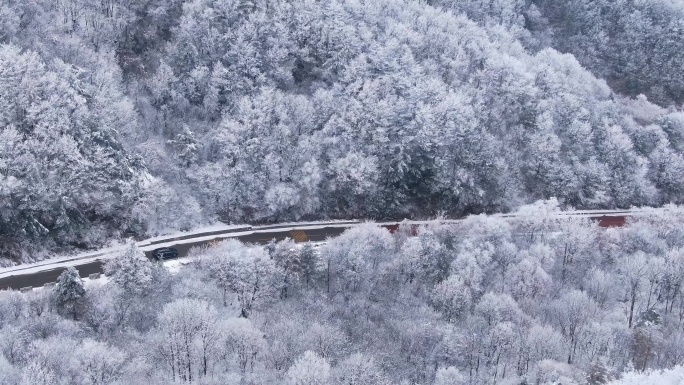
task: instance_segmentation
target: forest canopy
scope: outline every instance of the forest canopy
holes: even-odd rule
[[[0,292],[0,384],[118,384],[453,385],[518,384],[616,385],[681,383],[684,361],[684,239],[682,206],[684,198],[684,1],[680,0],[6,0],[0,3],[0,266],[23,263],[132,238],[139,239],[216,222],[252,224],[342,218],[366,220],[467,217],[458,223],[434,221],[417,229],[403,225],[393,234],[369,221],[321,245],[272,242],[264,247],[226,241],[191,250],[189,264],[175,269],[150,261],[134,244],[105,264],[106,279],[84,282],[72,266],[60,275],[55,286],[25,292]],[[666,206],[631,217],[623,229],[603,229],[587,218],[556,215],[561,208],[609,209]],[[517,212],[515,220],[480,214]]]
[[[457,223],[431,222],[416,229],[408,223],[393,234],[372,223],[361,224],[322,244],[297,244],[289,240],[257,246],[230,240],[191,250],[190,263],[180,268],[153,263],[135,245],[106,263],[107,278],[83,283],[73,267],[63,272],[56,287],[35,289],[29,293],[0,292],[0,382],[4,385],[184,384],[385,385],[603,385],[681,385],[684,360],[682,327],[684,320],[684,252],[683,207],[641,213],[622,228],[603,229],[587,218],[558,215],[557,207],[543,204],[525,207],[516,219],[479,215]]]
[[[682,110],[682,2],[657,1],[548,1],[286,0],[111,0],[96,2],[81,0],[8,0],[0,6],[0,238],[2,264],[41,259],[53,252],[102,246],[107,240],[189,228],[215,220],[248,223],[335,218],[426,218],[440,213],[454,217],[472,213],[509,211],[536,200],[555,197],[568,207],[592,209],[681,203],[684,199],[684,116]]]

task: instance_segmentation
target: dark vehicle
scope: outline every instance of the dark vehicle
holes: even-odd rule
[[[162,260],[177,258],[178,256],[178,251],[174,248],[161,248],[153,250],[153,257],[157,260],[161,261]]]

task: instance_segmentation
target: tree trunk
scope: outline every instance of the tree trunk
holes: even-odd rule
[[[630,307],[628,325],[629,328],[632,328],[633,319],[633,315],[636,299],[636,287],[634,284],[632,287],[631,294]]]
[[[328,259],[327,264],[326,275],[327,293],[329,297],[330,294],[330,262]]]

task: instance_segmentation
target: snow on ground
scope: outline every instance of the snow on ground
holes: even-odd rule
[[[279,224],[258,226],[240,225],[230,225],[219,223],[185,232],[176,232],[143,240],[136,243],[142,250],[147,251],[162,247],[170,247],[181,244],[215,240],[220,240],[231,237],[251,234],[255,232],[263,233],[313,229],[323,227],[346,227],[363,222],[355,220],[334,220],[330,221],[281,223]],[[126,248],[125,244],[119,243],[107,248],[75,255],[61,256],[44,260],[39,262],[0,268],[0,278],[21,274],[31,274],[43,269],[60,267],[73,266],[77,260],[78,265],[112,257]],[[630,215],[628,211],[612,210],[600,210],[586,211],[579,210],[575,211],[561,211],[553,214],[560,216],[580,216],[591,215],[622,214]],[[521,214],[495,214],[492,216],[507,217],[515,217]],[[416,225],[426,224],[433,221],[410,221]],[[377,224],[381,225],[392,225],[402,221],[392,221]],[[441,220],[446,223],[456,223],[462,220]],[[211,233],[206,236],[199,236],[206,233]]]
[[[184,240],[155,244],[151,246],[147,246],[141,247],[141,250],[146,251],[164,247],[172,247],[176,245],[200,242],[216,241],[220,241],[231,238],[254,234],[254,233],[265,234],[279,232],[285,232],[295,230],[306,230],[317,229],[325,227],[349,227],[349,224],[331,223],[319,223],[318,225],[310,224],[306,226],[296,226],[273,229],[260,230],[256,228],[250,231],[236,232],[224,234],[212,235]]]
[[[219,232],[225,232],[250,229],[253,227],[249,225],[228,225],[224,223],[218,223],[216,224],[195,229],[188,231],[178,231],[154,237],[138,242],[138,246],[142,246],[162,242],[166,240],[172,240],[176,238],[197,235],[205,233]]]
[[[109,283],[110,279],[106,276],[104,274],[100,274],[99,278],[94,279],[90,279],[89,277],[82,278],[85,287],[87,288],[94,285],[103,285]]]
[[[115,255],[125,249],[125,245],[121,243],[121,246],[113,247],[75,255],[53,258],[38,262],[29,264],[25,264],[2,268],[0,268],[0,278],[16,275],[31,274],[52,268],[73,266],[77,260],[79,265],[95,261],[102,258],[106,255]]]
[[[326,227],[346,227],[359,221],[328,221],[323,222],[288,223],[275,225],[269,225],[254,227],[247,225],[235,225],[217,224],[197,229],[187,232],[179,232],[167,235],[150,238],[136,243],[143,251],[149,251],[158,248],[190,243],[223,239],[252,234],[256,232],[263,233],[290,231],[296,229],[302,230]],[[119,243],[103,249],[72,255],[56,257],[33,263],[0,268],[0,278],[22,274],[30,274],[47,269],[49,264],[49,269],[76,265],[76,260],[79,265],[92,262],[97,260],[110,258],[126,249],[126,243]],[[205,233],[213,233],[206,236],[199,236]],[[178,237],[189,237],[179,241]]]
[[[631,372],[624,374],[621,379],[610,382],[606,385],[684,385],[684,366],[678,366],[672,369],[661,371]]]
[[[0,278],[15,275],[32,274],[48,268],[50,269],[69,266],[84,264],[112,257],[125,250],[127,243],[119,243],[103,249],[72,255],[55,257],[38,262],[29,264],[23,264],[4,268],[0,268]],[[160,236],[144,240],[136,243],[143,251],[146,251],[175,244],[190,243],[204,238],[190,238],[189,240],[181,241],[173,240],[179,237],[190,236],[220,231],[229,234],[234,234],[231,231],[252,229],[250,225],[235,225],[218,224],[201,228],[188,232],[178,232],[171,235]],[[160,245],[164,240],[169,241]]]
[[[192,263],[193,257],[183,257],[178,259],[167,260],[162,262],[164,266],[171,274],[175,274],[179,272],[181,268],[191,263]],[[87,278],[83,278],[85,285],[91,284],[95,282],[100,283],[105,283],[109,281],[107,277],[103,273],[98,279],[94,280]],[[327,243],[326,241],[321,241],[317,242],[309,242],[314,248],[316,250]],[[295,243],[295,248],[301,249],[305,243]]]
[[[363,222],[353,220],[335,220],[323,222],[298,222],[259,226],[239,225],[230,225],[219,223],[185,232],[177,232],[140,241],[136,244],[144,251],[150,251],[157,248],[166,247],[172,247],[176,245],[214,240],[218,241],[234,237],[256,233],[266,233],[313,229],[325,227],[349,227]],[[116,244],[104,249],[74,255],[57,257],[34,263],[0,268],[0,278],[15,275],[32,274],[43,270],[84,264],[112,257],[125,250],[125,244]],[[628,211],[622,210],[582,210],[553,212],[552,214],[561,217],[609,215],[609,214],[632,215],[643,213],[649,213],[657,209],[633,209]],[[513,213],[509,214],[494,214],[493,216],[507,218],[525,216],[525,213]],[[434,222],[432,221],[409,221],[413,224],[418,225]],[[393,225],[402,221],[392,221],[377,224],[382,225]],[[463,220],[440,220],[445,223],[456,223]]]
[[[63,260],[55,261],[52,263],[37,265],[32,264],[28,265],[20,265],[22,269],[5,270],[9,268],[2,269],[5,271],[0,272],[0,278],[10,277],[11,276],[33,274],[46,270],[50,270],[58,268],[81,265],[112,257],[125,249],[119,249],[103,256],[101,252],[95,256],[83,257],[76,258],[76,257]]]
[[[150,251],[159,248],[199,242],[217,241],[257,233],[267,233],[290,231],[295,229],[300,230],[315,229],[325,227],[349,227],[350,224],[359,223],[348,221],[338,221],[334,222],[308,222],[303,225],[298,225],[294,224],[288,227],[268,228],[263,229],[257,228],[253,229],[249,226],[232,226],[221,228],[227,232],[219,234],[214,234],[202,237],[196,237],[180,240],[176,240],[166,237],[158,237],[154,244],[150,244],[150,240],[145,240],[137,243],[139,247],[142,251]],[[119,246],[91,252],[65,257],[46,260],[38,263],[21,265],[0,269],[0,278],[19,275],[33,274],[45,270],[85,264],[114,257],[125,250],[126,246]],[[198,234],[203,234],[198,230],[187,233],[183,235]],[[158,242],[163,239],[169,239],[169,242]],[[234,231],[231,230],[238,230],[243,228],[247,231]],[[210,230],[213,231],[223,231],[221,230]]]
[[[34,263],[17,265],[8,267],[0,268],[0,278],[4,272],[18,271],[35,267],[70,261],[81,260],[91,257],[93,257],[120,252],[125,249],[127,242],[117,242],[108,247],[97,250],[71,255],[57,256]],[[229,225],[222,223],[219,223],[185,232],[180,231],[154,237],[140,241],[136,243],[139,247],[161,242],[165,240],[171,241],[175,238],[202,234],[204,233],[221,231],[226,232],[242,229],[247,230],[252,228],[248,225]]]
[[[253,227],[253,231],[247,233],[269,233],[282,232],[296,230],[304,230],[319,229],[325,227],[349,227],[353,225],[359,224],[362,222],[354,221],[343,222],[339,222],[322,222],[318,223],[314,222],[310,223],[306,223],[299,225],[295,224],[287,225],[278,225],[278,227],[274,227],[272,228],[268,226],[260,227]]]
[[[191,263],[192,259],[188,257],[185,257],[181,258],[164,261],[163,264],[166,268],[171,274],[175,274],[179,272],[182,267]]]
[[[190,257],[185,257],[163,261],[163,264],[171,274],[177,274],[181,269],[183,267],[191,263],[193,259]],[[82,278],[85,287],[88,288],[97,285],[103,285],[109,283],[109,278],[103,274],[100,274],[98,278],[92,279],[88,277]],[[315,250],[317,250],[328,242],[325,241],[320,241],[316,242],[309,242]],[[32,288],[32,291],[36,291],[43,290],[47,288],[51,290],[53,287],[40,286]],[[9,290],[0,290],[0,296],[12,292]],[[297,243],[294,247],[301,249],[305,243]]]
[[[257,230],[262,229],[275,228],[279,229],[289,227],[295,227],[299,228],[309,226],[335,225],[346,224],[357,224],[362,222],[358,220],[327,220],[325,221],[296,222],[288,222],[266,225],[253,226],[253,229]]]

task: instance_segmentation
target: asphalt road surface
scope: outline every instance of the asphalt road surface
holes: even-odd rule
[[[265,244],[274,239],[278,241],[288,238],[293,238],[296,242],[317,241],[322,241],[328,238],[338,236],[347,229],[339,227],[324,227],[323,228],[287,231],[275,231],[264,233],[256,233],[233,237],[244,243],[259,244]],[[17,290],[24,287],[40,287],[47,283],[55,282],[59,276],[66,268],[61,267],[53,269],[30,274],[12,276],[0,279],[0,290],[11,289]],[[95,261],[88,263],[75,266],[79,272],[81,277],[86,277],[94,273],[102,273],[103,261]],[[178,252],[179,257],[184,257],[192,247],[199,246],[213,242],[213,240],[190,243],[184,243],[173,246]],[[152,259],[152,252],[149,251],[145,253],[148,258]]]

